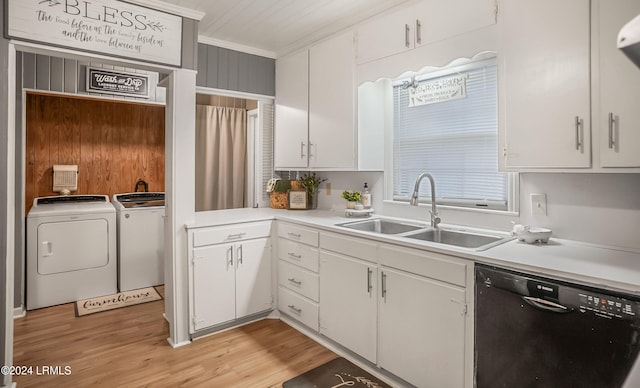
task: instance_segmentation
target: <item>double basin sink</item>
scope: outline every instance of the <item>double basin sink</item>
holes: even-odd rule
[[[433,228],[426,224],[401,221],[379,218],[376,218],[336,224],[339,226],[355,230],[379,234],[389,235],[453,246],[470,249],[477,251],[482,251],[513,239],[510,235],[489,232],[473,231],[464,228],[444,227]]]

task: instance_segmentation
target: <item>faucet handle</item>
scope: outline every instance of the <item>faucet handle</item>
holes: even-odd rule
[[[430,210],[429,209],[430,218],[432,222],[433,226],[437,226],[441,221],[441,219],[436,212],[435,214]]]

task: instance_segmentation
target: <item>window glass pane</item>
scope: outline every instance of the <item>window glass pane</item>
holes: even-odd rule
[[[436,193],[439,203],[453,203],[470,206],[481,205],[506,209],[508,194],[508,174],[498,172],[497,109],[497,67],[494,59],[454,69],[447,73],[416,80],[417,91],[429,91],[422,94],[422,100],[436,98],[440,95],[450,95],[443,101],[414,106],[410,106],[412,86],[406,87],[410,80],[394,83],[394,131],[393,154],[394,199],[403,200],[410,197],[416,177],[423,172],[428,172],[434,177],[436,184]],[[429,185],[426,180],[420,189],[420,197],[431,198]],[[452,82],[460,86],[448,88]]]

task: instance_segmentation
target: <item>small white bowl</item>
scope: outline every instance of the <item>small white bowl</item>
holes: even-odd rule
[[[550,237],[553,231],[543,228],[530,227],[519,231],[515,233],[518,239],[527,243],[531,244],[539,242],[542,243],[548,243]]]

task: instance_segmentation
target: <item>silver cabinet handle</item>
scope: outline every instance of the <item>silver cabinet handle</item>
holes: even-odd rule
[[[608,135],[609,139],[608,146],[609,149],[613,149],[615,145],[614,134],[616,120],[613,113],[611,111],[608,116]]]
[[[302,281],[299,281],[294,278],[289,278],[288,281],[296,285],[300,286],[302,283]]]
[[[247,234],[244,232],[242,233],[230,234],[227,236],[227,240],[236,240],[241,238],[245,236]]]
[[[227,249],[228,266],[229,266],[233,267],[233,246],[230,246],[228,250]]]
[[[583,146],[582,140],[583,126],[583,120],[578,116],[576,116],[575,119],[576,139],[576,150],[581,151]]]
[[[370,294],[372,290],[372,270],[371,268],[367,268],[367,292]]]
[[[422,42],[421,33],[421,24],[420,20],[416,19],[416,42],[419,46]]]
[[[242,264],[243,262],[243,249],[242,244],[240,244],[237,249],[237,262],[238,264]]]
[[[301,159],[303,159],[307,156],[304,154],[305,144],[305,143],[301,141],[300,155]]]
[[[308,151],[309,159],[313,158],[314,154],[312,154],[311,146],[316,148],[315,150],[317,154],[317,145],[313,143],[309,142]]]
[[[409,24],[405,24],[405,47],[408,48],[410,47],[410,38],[409,33],[410,35],[410,29]]]
[[[382,271],[381,282],[381,290],[382,288],[381,294],[382,298],[386,298],[386,292],[387,294],[386,285],[386,279],[387,275],[383,272]]]
[[[287,236],[288,235],[290,237],[298,239],[301,238],[301,234],[294,233],[292,232],[288,232]]]
[[[288,308],[298,314],[301,314],[302,309],[300,308],[295,307],[295,305],[288,305]]]
[[[288,256],[297,260],[300,260],[302,256],[303,255],[296,255],[296,254],[292,252],[288,252],[287,254]]]

